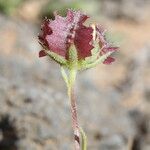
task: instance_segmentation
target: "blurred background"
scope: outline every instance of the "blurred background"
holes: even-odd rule
[[[109,31],[107,35],[108,40],[116,45],[120,46],[120,50],[116,52],[114,56],[117,60],[111,65],[107,65],[99,64],[96,68],[85,71],[78,74],[77,93],[79,120],[80,124],[87,134],[88,140],[88,150],[150,150],[150,56],[150,0],[54,0],[0,0],[0,150],[69,150],[73,149],[73,144],[71,122],[69,103],[64,82],[61,76],[59,66],[47,58],[38,58],[38,53],[41,48],[38,43],[37,35],[40,31],[40,24],[44,17],[53,18],[53,11],[57,11],[64,16],[67,8],[79,9],[91,16],[87,23],[97,22],[101,24]]]

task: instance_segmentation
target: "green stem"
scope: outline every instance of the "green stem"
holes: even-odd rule
[[[80,128],[80,132],[82,141],[82,150],[87,150],[87,138],[85,133],[82,128]]]

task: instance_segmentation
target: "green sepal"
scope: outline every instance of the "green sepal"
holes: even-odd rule
[[[86,62],[86,59],[85,62],[83,63],[84,64],[80,66],[79,70],[83,70],[95,67],[96,65],[105,61],[113,52],[109,52],[101,56],[99,56],[99,58],[95,61],[91,63]]]
[[[67,86],[68,89],[69,87],[69,80],[66,72],[64,67],[62,65],[61,67],[61,73],[64,80]]]
[[[61,56],[53,52],[49,51],[45,51],[47,54],[49,56],[55,61],[61,65],[67,65],[67,60]]]
[[[78,70],[83,70],[80,68],[84,68],[84,66],[85,66],[89,63],[85,60],[79,60],[78,63]]]
[[[68,55],[69,53],[69,62],[68,60],[69,69],[76,69],[77,67],[78,62],[78,58],[77,51],[74,45],[72,45],[69,50]]]

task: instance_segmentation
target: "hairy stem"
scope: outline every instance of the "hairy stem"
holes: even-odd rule
[[[73,86],[70,90],[70,95],[69,93],[70,97],[69,95],[70,99],[71,112],[72,118],[72,125],[74,133],[75,148],[75,150],[80,150],[80,135],[78,122],[77,111],[76,101],[74,93],[74,89]]]
[[[74,85],[76,74],[76,70],[70,70],[70,76],[69,80],[68,93],[70,101],[71,110],[72,120],[72,125],[74,133],[75,149],[76,150],[80,150],[80,134],[78,122],[77,112],[77,108],[75,95],[74,90]]]
[[[84,132],[81,128],[79,128],[77,113],[77,109],[76,100],[75,96],[74,87],[77,71],[76,69],[69,69],[69,75],[66,74],[65,70],[62,65],[61,70],[61,71],[64,81],[65,81],[67,86],[69,99],[70,101],[71,113],[72,119],[72,123],[74,134],[75,150],[80,150],[82,146],[82,150],[86,150],[87,148],[87,143],[86,136]],[[81,137],[81,145],[80,142],[80,135]]]

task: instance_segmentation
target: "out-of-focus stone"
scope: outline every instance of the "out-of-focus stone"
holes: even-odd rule
[[[102,0],[100,1],[101,7],[101,9],[103,13],[107,16],[111,18],[122,18],[134,21],[142,22],[144,20],[149,19],[150,15],[150,1],[148,0],[134,0],[130,1],[126,0]]]
[[[18,8],[16,16],[17,15],[18,15],[25,20],[32,22],[36,22],[40,15],[41,11],[46,3],[47,3],[48,0],[41,0],[43,1],[39,0],[33,0],[29,1],[24,1],[20,7]]]

